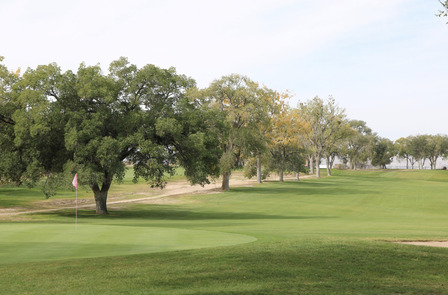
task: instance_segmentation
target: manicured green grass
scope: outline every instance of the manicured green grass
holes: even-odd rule
[[[15,224],[0,224],[0,264],[20,263],[24,262],[111,256],[159,252],[220,246],[252,242],[257,239],[249,236],[212,231],[207,231],[170,228],[131,226],[92,225],[81,225],[77,226],[65,224],[17,223]]]
[[[0,266],[0,293],[9,294],[221,294],[448,294],[448,249],[412,246],[390,243],[385,240],[448,240],[448,173],[444,171],[335,171],[333,177],[281,183],[271,182],[253,187],[235,188],[228,193],[185,197],[186,202],[161,205],[149,204],[132,204],[106,217],[93,216],[91,211],[80,210],[78,230],[74,232],[74,215],[68,210],[37,215],[38,222],[16,223],[7,222],[0,224]],[[42,236],[36,249],[31,238],[20,234],[20,230],[26,234],[34,231],[34,237]],[[58,243],[74,243],[78,245],[64,252]],[[32,252],[42,252],[40,262],[28,262],[36,259]],[[192,249],[199,240],[204,239],[203,249]],[[175,251],[176,238],[183,248],[192,250]],[[164,247],[172,252],[151,253],[151,247],[161,252]],[[137,250],[133,252],[128,245],[134,245]],[[92,251],[87,255],[78,254],[84,251]]]

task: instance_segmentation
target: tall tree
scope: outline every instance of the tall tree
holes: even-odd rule
[[[301,142],[302,135],[309,131],[309,124],[300,117],[300,112],[296,109],[291,109],[285,106],[280,113],[274,116],[269,130],[267,134],[269,139],[269,148],[271,155],[270,159],[271,163],[269,166],[277,171],[279,175],[279,180],[283,182],[283,175],[285,171],[295,172],[297,176],[301,172],[305,171],[304,165],[306,160],[303,146],[303,142]]]
[[[26,170],[26,163],[22,157],[22,151],[15,146],[14,141],[14,127],[16,123],[13,118],[14,113],[19,107],[19,105],[15,98],[14,87],[20,77],[20,72],[10,72],[5,65],[0,64],[0,182],[11,182],[20,183],[22,179],[21,176]],[[5,59],[0,55],[0,63]]]
[[[398,158],[401,158],[406,160],[406,169],[409,169],[409,162],[411,165],[412,169],[413,169],[415,162],[414,158],[411,155],[409,149],[409,140],[411,139],[402,137],[398,139],[394,142],[395,148]]]
[[[448,137],[443,135],[437,134],[439,135],[431,135],[427,136],[427,157],[430,162],[431,169],[436,169],[437,160],[440,156],[441,157],[447,153],[448,149]]]
[[[418,164],[418,168],[420,169],[424,169],[424,165],[427,158],[428,152],[428,136],[424,135],[419,135],[415,136],[410,136],[409,139],[409,154],[415,159]]]
[[[334,144],[335,135],[344,123],[345,119],[345,111],[337,105],[334,99],[330,96],[326,102],[318,97],[315,98],[305,103],[300,103],[300,109],[301,115],[307,123],[308,121],[310,125],[310,131],[305,135],[315,156],[316,168],[316,176],[320,178],[320,169],[319,164],[321,159],[325,152],[331,148]]]
[[[351,130],[347,135],[342,151],[344,160],[349,163],[350,169],[355,170],[359,167],[367,162],[369,158],[370,150],[371,143],[373,142],[376,135],[372,131],[367,125],[366,122],[358,120],[350,120],[349,123]]]
[[[220,167],[222,178],[222,190],[228,190],[231,172],[236,163],[237,156],[243,154],[248,155],[252,153],[258,156],[266,146],[265,138],[263,131],[260,127],[270,115],[275,96],[275,92],[265,87],[260,87],[259,84],[244,76],[234,74],[217,79],[206,89],[199,94],[201,98],[201,103],[212,109],[216,109],[222,112],[226,119],[228,125],[228,129],[225,133],[220,135],[222,146],[224,152],[220,161]]]
[[[150,182],[152,186],[165,186],[167,174],[173,173],[173,164],[179,163],[185,167],[186,175],[192,183],[204,184],[208,182],[208,175],[217,176],[218,172],[217,166],[220,152],[216,133],[208,132],[210,127],[215,125],[214,115],[199,109],[185,97],[185,91],[195,85],[193,80],[185,76],[176,74],[175,68],[161,69],[150,64],[140,69],[123,58],[111,63],[109,75],[104,75],[99,66],[86,67],[83,63],[76,73],[69,71],[63,74],[57,65],[40,66],[35,70],[29,69],[18,84],[18,101],[20,108],[15,111],[14,142],[16,147],[27,151],[28,164],[26,169],[28,178],[35,180],[46,174],[53,175],[63,171],[76,171],[79,175],[79,182],[89,186],[94,194],[97,214],[107,214],[107,195],[113,180],[122,180],[125,170],[124,160],[131,161],[134,165],[134,179],[141,177]]]
[[[347,120],[343,120],[338,129],[333,134],[329,139],[329,143],[323,153],[324,158],[325,156],[327,171],[327,175],[331,177],[331,169],[336,157],[342,154],[344,142],[348,136],[350,136],[352,131],[350,126]]]

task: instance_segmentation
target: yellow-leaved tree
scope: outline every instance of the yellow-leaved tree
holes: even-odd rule
[[[310,127],[309,122],[306,122],[301,115],[298,109],[290,108],[284,100],[282,103],[280,112],[273,116],[271,125],[268,131],[269,145],[269,149],[271,158],[270,165],[271,169],[279,173],[279,181],[283,181],[283,176],[284,172],[295,172],[298,181],[299,173],[305,171],[306,156],[304,152],[304,147],[302,138],[304,138],[304,134],[308,133]]]

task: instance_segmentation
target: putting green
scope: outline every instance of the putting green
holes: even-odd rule
[[[252,242],[257,239],[247,235],[201,230],[192,230],[173,228],[126,226],[92,225],[78,225],[76,230],[74,224],[32,224],[24,223],[14,224],[0,224],[0,264],[55,260],[137,254],[201,248],[232,245]]]

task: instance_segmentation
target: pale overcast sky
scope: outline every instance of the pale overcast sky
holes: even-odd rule
[[[160,67],[176,67],[178,72],[193,77],[200,87],[205,87],[214,80],[231,73],[243,74],[273,89],[280,91],[288,90],[296,94],[291,104],[310,99],[317,95],[322,98],[332,95],[341,107],[345,108],[349,118],[363,120],[381,136],[394,140],[402,136],[421,134],[448,133],[448,20],[434,16],[442,5],[436,0],[245,0],[189,1],[173,0],[159,1],[129,0],[125,1],[109,0],[0,0],[0,55],[5,57],[4,63],[12,70],[56,62],[64,70],[76,70],[82,61],[91,66],[100,63],[105,71],[111,61],[123,56],[139,66],[154,64]]]

